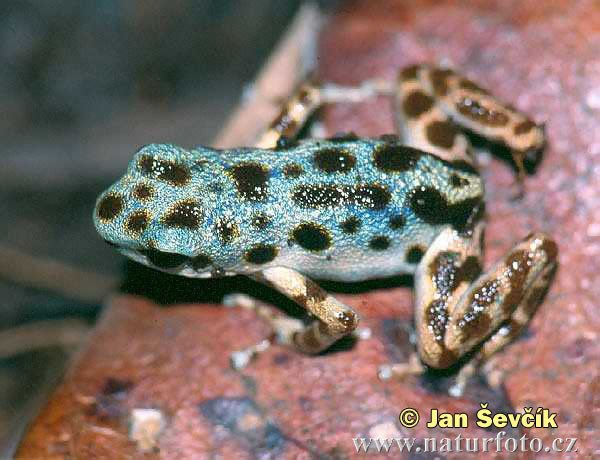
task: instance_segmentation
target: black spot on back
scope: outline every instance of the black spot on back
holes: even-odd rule
[[[228,170],[235,181],[239,195],[244,199],[254,201],[262,201],[266,200],[268,187],[267,184],[270,174],[269,169],[265,166],[258,163],[253,163],[241,163],[232,167]]]
[[[162,220],[165,225],[169,227],[187,228],[188,229],[193,230],[198,228],[202,220],[202,213],[200,205],[197,201],[189,199],[191,200],[185,200],[177,203],[163,216]]]
[[[369,247],[374,250],[378,251],[382,251],[386,249],[390,246],[390,239],[385,236],[379,235],[381,236],[376,236],[371,239],[369,243]]]
[[[324,184],[317,185],[301,185],[295,188],[292,195],[292,199],[300,206],[306,208],[310,208],[333,207],[352,204],[378,210],[385,208],[391,200],[391,194],[386,188],[378,184],[362,184],[355,187]]]
[[[426,126],[426,136],[430,143],[436,146],[447,149],[451,149],[454,145],[455,139],[459,132],[457,127],[451,121],[435,121]]]
[[[292,195],[293,200],[300,206],[306,208],[315,208],[337,206],[341,205],[347,197],[344,191],[344,188],[334,185],[321,184],[323,185],[300,185],[295,188]]]
[[[256,245],[245,253],[245,260],[253,264],[261,265],[270,262],[276,258],[278,251],[276,247],[272,245],[262,244]]]
[[[391,194],[386,187],[377,184],[361,184],[354,189],[351,197],[354,204],[376,210],[382,210],[388,205],[391,199]]]
[[[410,93],[404,100],[402,106],[403,110],[407,117],[412,118],[417,118],[431,109],[434,105],[434,100],[428,95],[421,91],[417,90]]]
[[[383,145],[376,147],[374,151],[374,163],[377,168],[386,172],[402,172],[413,169],[423,154],[421,151],[407,146],[390,144],[383,144]]]
[[[331,237],[328,231],[323,227],[313,223],[308,222],[299,225],[293,230],[292,235],[293,239],[303,248],[312,251],[321,251],[331,247]]]
[[[283,168],[283,173],[286,177],[291,178],[297,178],[301,176],[304,172],[304,171],[301,165],[296,163],[288,163],[290,164],[286,164]]]
[[[147,257],[150,262],[156,267],[166,269],[178,267],[187,261],[189,258],[183,255],[159,251],[152,249],[147,250],[140,250],[139,252]]]
[[[183,186],[190,180],[191,176],[187,167],[183,165],[170,161],[152,157],[152,156],[145,155],[140,158],[138,165],[141,171],[144,175],[169,183],[175,186]]]
[[[150,219],[147,211],[143,209],[137,210],[129,214],[125,223],[125,227],[127,232],[132,234],[137,235],[144,231],[147,227],[149,223]]]
[[[449,224],[459,231],[463,231],[470,222],[472,216],[480,206],[482,200],[481,196],[467,199],[451,205],[439,191],[432,187],[426,187],[422,186],[415,189],[409,193],[408,200],[408,204],[417,217],[429,224],[437,225],[444,224]]]
[[[406,223],[406,219],[403,215],[399,214],[399,215],[392,216],[389,221],[389,227],[395,230],[399,230],[403,229]]]
[[[266,214],[262,213],[256,213],[252,218],[251,223],[253,226],[261,230],[263,230],[269,226],[271,224],[271,220]]]
[[[406,261],[411,264],[418,264],[421,260],[424,255],[424,251],[422,247],[418,246],[412,246],[407,252],[406,257]]]
[[[215,224],[215,228],[220,239],[223,244],[227,244],[229,243],[239,236],[239,229],[237,224],[232,220],[228,218],[222,218]]]
[[[111,193],[107,195],[101,199],[97,206],[97,216],[103,221],[110,221],[117,217],[122,211],[124,206],[124,201],[121,195]]]
[[[435,224],[443,223],[441,212],[446,210],[448,206],[447,200],[435,188],[429,187],[420,187],[414,190],[413,190],[409,197],[409,204],[414,213],[419,217],[428,223]]]
[[[141,201],[145,201],[150,199],[154,196],[154,191],[153,187],[148,184],[144,183],[138,183],[134,188],[132,193],[135,198]]]
[[[343,232],[348,234],[352,234],[356,233],[359,229],[362,223],[360,219],[355,216],[350,216],[350,217],[341,223],[340,226]]]
[[[191,265],[194,270],[201,270],[207,267],[212,264],[212,259],[208,256],[203,254],[199,254],[191,259]]]
[[[345,149],[327,148],[316,152],[313,159],[315,166],[322,171],[329,174],[338,172],[343,173],[350,171],[354,166],[356,162],[356,158]]]

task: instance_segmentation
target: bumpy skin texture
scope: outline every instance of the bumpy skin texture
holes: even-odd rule
[[[527,193],[522,201],[509,201],[510,173],[506,165],[493,159],[486,169],[486,199],[488,214],[486,261],[493,262],[512,245],[513,240],[535,228],[550,231],[561,249],[560,267],[549,294],[533,320],[527,335],[494,358],[492,365],[507,372],[503,392],[485,393],[478,379],[472,381],[463,398],[455,399],[435,391],[448,380],[437,379],[433,390],[428,379],[414,378],[383,383],[376,378],[377,367],[392,358],[402,359],[411,346],[402,327],[411,322],[413,295],[407,288],[388,288],[339,297],[363,313],[362,325],[372,327],[372,339],[360,341],[350,352],[309,357],[275,346],[243,372],[232,373],[228,366],[227,352],[262,338],[269,331],[244,309],[225,310],[220,306],[188,304],[166,309],[134,296],[121,296],[109,306],[91,344],[22,443],[22,458],[46,457],[62,448],[74,457],[139,455],[127,438],[126,423],[120,424],[116,435],[114,425],[92,415],[83,401],[92,399],[108,376],[134,380],[137,389],[124,399],[126,407],[159,407],[173,416],[155,457],[202,456],[257,457],[256,451],[237,430],[229,430],[198,415],[198,406],[219,397],[248,396],[264,409],[267,420],[282,428],[286,439],[283,452],[267,437],[258,438],[269,454],[285,460],[314,455],[355,458],[356,451],[350,439],[357,436],[415,437],[422,448],[427,437],[453,437],[489,438],[506,429],[489,430],[470,422],[468,428],[428,429],[425,420],[433,407],[441,412],[475,414],[483,400],[502,412],[523,411],[523,407],[544,407],[558,413],[556,429],[538,428],[510,431],[506,436],[538,438],[548,447],[556,437],[577,439],[578,456],[592,458],[600,449],[600,375],[598,371],[600,320],[598,313],[600,254],[600,174],[598,150],[600,108],[585,101],[600,85],[597,42],[600,38],[600,11],[593,1],[556,1],[542,6],[539,1],[383,1],[377,9],[370,0],[349,2],[324,31],[319,63],[322,78],[351,84],[376,75],[392,75],[398,67],[416,60],[450,60],[545,123],[549,144],[537,173],[527,179]],[[325,112],[329,133],[351,129],[372,137],[393,129],[393,118],[386,99],[367,104],[332,107]],[[407,431],[398,425],[398,412],[406,407],[416,408],[422,416],[419,425]],[[449,459],[464,459],[465,452],[437,454]],[[389,434],[379,434],[390,425],[397,428]],[[498,458],[515,458],[515,453],[501,453]],[[82,433],[82,420],[92,428]],[[385,458],[374,453],[364,458]]]
[[[155,268],[190,277],[202,277],[244,274],[278,289],[317,318],[311,325],[272,316],[251,299],[226,299],[228,304],[243,303],[255,309],[270,322],[279,340],[308,353],[318,353],[358,327],[359,315],[315,284],[307,276],[347,281],[357,281],[409,272],[415,272],[415,316],[419,357],[429,366],[447,369],[482,342],[486,342],[478,355],[485,360],[521,333],[535,312],[552,277],[558,252],[555,243],[544,234],[529,234],[489,271],[482,271],[483,186],[475,168],[473,154],[464,128],[509,147],[522,179],[524,157],[544,146],[544,130],[510,105],[504,104],[479,86],[454,71],[423,65],[407,66],[393,82],[367,81],[355,88],[307,83],[300,85],[256,143],[257,147],[218,151],[203,147],[190,151],[169,145],[149,145],[136,154],[125,176],[99,198],[94,221],[102,236],[126,255]],[[398,130],[407,146],[397,136],[384,135],[378,140],[357,138],[353,134],[295,144],[295,138],[314,110],[327,103],[359,100],[383,94],[394,99],[398,114]],[[399,365],[380,370],[382,377],[423,370],[421,366]],[[244,366],[256,346],[233,356],[234,367]],[[461,379],[456,395],[461,392],[466,379]]]
[[[283,151],[275,149],[241,149],[220,151],[204,148],[188,151],[172,145],[149,145],[137,152],[124,176],[100,197],[94,220],[103,238],[121,248],[125,254],[157,268],[191,277],[202,277],[217,273],[252,273],[271,266],[289,267],[312,277],[350,281],[414,272],[419,257],[445,226],[464,229],[470,216],[483,199],[483,185],[475,170],[462,162],[453,163],[400,144],[392,138],[381,140],[358,140],[346,139],[309,141]]]

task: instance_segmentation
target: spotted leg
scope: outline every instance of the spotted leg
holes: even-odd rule
[[[301,130],[310,116],[323,105],[338,102],[359,102],[380,94],[393,94],[393,86],[388,81],[370,80],[363,82],[360,86],[348,87],[331,84],[322,85],[311,79],[307,79],[301,83],[283,105],[279,114],[257,139],[256,146],[261,148],[284,147],[288,141],[293,140]]]
[[[502,143],[509,148],[518,171],[518,182],[522,181],[524,174],[524,161],[526,157],[540,151],[545,143],[543,127],[536,124],[525,115],[509,105],[502,102],[476,84],[451,70],[422,65],[405,68],[400,74],[398,81],[397,102],[399,118],[399,129],[404,135],[406,142],[431,153],[435,153],[447,159],[447,153],[455,159],[465,159],[460,151],[464,149],[466,139],[458,128],[469,130],[488,139]]]
[[[480,269],[477,245],[472,238],[466,238],[449,228],[438,236],[421,261],[415,274],[415,293],[416,301],[415,320],[417,325],[418,351],[421,360],[430,367],[441,369],[450,367],[466,354],[480,347],[475,363],[483,362],[514,339],[526,326],[532,317],[549,285],[556,265],[557,245],[547,236],[540,233],[532,234],[519,243],[502,259],[484,274],[479,275]],[[453,395],[460,395],[469,375],[473,373],[473,366],[467,366],[463,375],[459,375],[458,384],[451,390]],[[393,367],[387,370],[386,376],[396,373],[406,374],[406,366]]]
[[[460,395],[467,380],[483,362],[519,334],[531,318],[540,300],[540,292],[546,289],[555,264],[556,246],[548,237],[540,234],[529,237],[517,246],[491,270],[481,276],[483,221],[479,220],[481,213],[474,210],[471,230],[461,233],[449,227],[437,237],[421,261],[415,275],[416,315],[419,360],[413,358],[407,363],[381,367],[380,377],[420,373],[424,370],[421,361],[433,368],[448,368],[467,353],[481,346],[478,356],[461,370],[451,394]],[[503,104],[472,82],[451,71],[423,66],[412,66],[403,70],[398,77],[395,96],[398,130],[405,143],[467,167],[474,167],[475,163],[467,137],[461,128],[468,129],[493,140],[502,142],[511,148],[521,178],[525,153],[543,146],[543,130],[514,109]]]
[[[312,354],[321,352],[339,339],[352,332],[357,326],[359,319],[357,314],[350,308],[333,297],[311,280],[294,270],[283,267],[273,267],[260,272],[255,278],[270,285],[306,309],[313,316],[317,319],[306,327],[292,328],[281,335],[281,341],[294,346],[303,352]]]
[[[307,326],[299,320],[287,318],[274,314],[266,305],[245,296],[234,295],[227,298],[225,303],[255,309],[261,317],[267,321],[273,329],[278,342],[287,345],[293,346],[304,353],[313,354],[323,351],[336,341],[354,331],[358,324],[359,319],[357,314],[349,307],[340,302],[308,278],[296,271],[285,267],[273,267],[262,271],[252,277],[257,280],[274,288],[296,302],[317,319]],[[263,342],[232,354],[232,363],[234,367],[239,368],[244,367],[251,358],[266,349],[270,342]]]

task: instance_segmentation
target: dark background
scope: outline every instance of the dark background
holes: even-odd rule
[[[0,3],[0,78],[2,165],[0,169],[0,245],[39,257],[48,258],[91,271],[122,277],[123,258],[105,246],[95,233],[91,217],[96,196],[119,176],[137,147],[152,142],[168,142],[186,146],[209,144],[301,3],[297,0],[262,0],[242,1],[220,0],[148,0],[81,2],[74,0],[34,0],[4,1]],[[64,368],[68,354],[58,347],[37,349],[0,359],[0,451],[16,441],[14,437]],[[102,305],[85,302],[0,278],[0,330],[5,332],[21,325],[47,319],[74,317],[93,323]],[[14,262],[0,259],[0,264],[10,267]]]

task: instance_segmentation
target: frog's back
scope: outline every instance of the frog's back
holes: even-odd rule
[[[179,273],[192,277],[216,268],[231,273],[248,273],[270,266],[288,266],[313,277],[353,281],[413,271],[427,247],[443,227],[450,225],[463,232],[483,199],[483,184],[474,168],[462,163],[450,163],[398,143],[393,139],[343,139],[304,142],[286,149],[237,149],[222,151],[200,148],[189,152],[172,146],[150,145],[136,155],[126,175],[105,196],[117,193],[126,200],[121,223],[111,223],[111,231],[103,231],[103,222],[96,222],[104,237],[120,246],[174,253],[190,258],[190,262],[177,268]],[[149,214],[148,225],[132,239],[120,229],[127,226],[127,214],[139,213],[141,208]],[[143,182],[156,191],[154,199],[143,201],[136,198],[133,189]],[[151,169],[162,161],[171,168],[180,167],[181,183],[170,182],[164,171],[171,172],[175,169]]]

